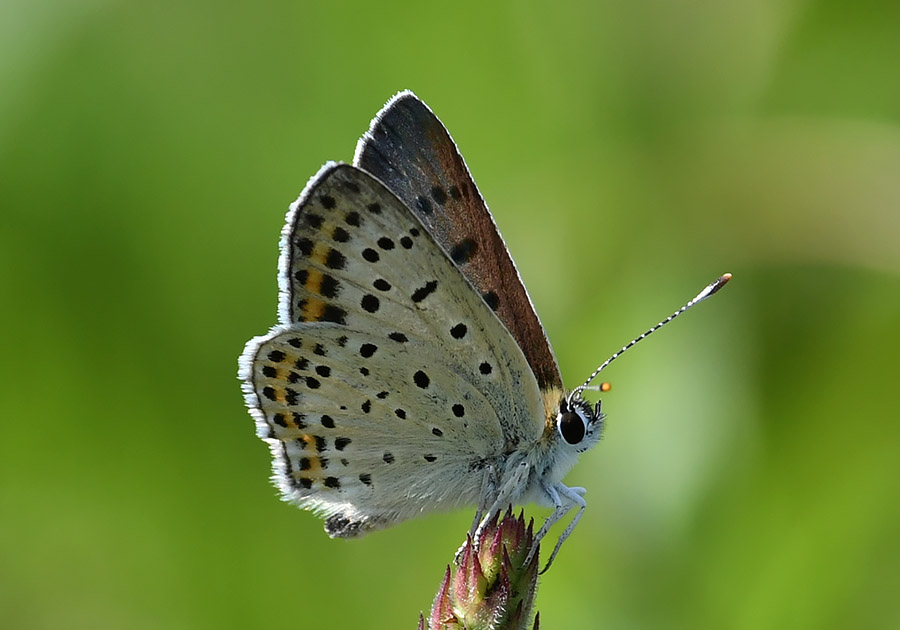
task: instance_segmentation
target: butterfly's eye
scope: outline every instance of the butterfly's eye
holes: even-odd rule
[[[559,414],[557,421],[558,430],[563,439],[569,444],[574,445],[579,443],[583,440],[586,433],[586,423],[584,418],[576,412],[570,411],[564,411]]]

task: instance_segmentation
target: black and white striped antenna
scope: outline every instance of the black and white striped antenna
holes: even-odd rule
[[[607,391],[609,387],[606,383],[599,386],[589,386],[595,377],[611,363],[629,349],[692,307],[715,294],[731,279],[732,274],[728,273],[722,275],[703,289],[700,293],[671,315],[658,323],[642,334],[634,339],[611,356],[598,367],[583,384],[574,389],[570,397],[581,399],[581,392],[587,389],[601,391]]]

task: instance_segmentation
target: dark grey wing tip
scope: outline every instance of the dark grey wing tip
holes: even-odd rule
[[[360,167],[364,159],[364,153],[374,141],[376,133],[385,133],[386,126],[392,123],[386,123],[387,120],[401,117],[407,119],[402,123],[409,125],[421,120],[426,119],[437,123],[446,130],[443,125],[434,113],[423,100],[410,90],[406,89],[399,92],[392,96],[371,120],[369,128],[360,138],[357,143],[352,164]]]
[[[406,89],[398,92],[391,97],[379,111],[375,116],[370,124],[370,130],[383,118],[387,116],[396,109],[403,108],[411,109],[420,107],[434,115],[426,103],[413,92],[410,90]]]

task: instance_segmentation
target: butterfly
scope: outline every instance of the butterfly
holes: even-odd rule
[[[549,528],[573,509],[577,511],[550,556],[548,567],[586,509],[585,490],[561,482],[580,454],[599,442],[605,422],[599,401],[593,406],[581,397],[595,376],[623,351],[723,285],[731,275],[722,276],[687,305],[611,357],[580,386],[566,392],[555,355],[503,239],[456,146],[442,123],[415,94],[404,90],[384,105],[358,144],[352,165],[329,162],[320,169],[290,208],[280,241],[278,326],[248,342],[238,364],[243,393],[260,438],[267,442],[273,455],[273,479],[284,499],[321,516],[330,537],[356,538],[427,512],[475,505],[474,536],[489,518],[509,506],[534,502],[554,509],[536,535],[532,555]]]

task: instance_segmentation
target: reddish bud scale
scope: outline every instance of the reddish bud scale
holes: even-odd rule
[[[523,514],[515,518],[509,510],[501,519],[497,516],[491,519],[483,529],[480,541],[476,543],[469,535],[460,554],[455,572],[448,567],[433,604],[427,627],[431,630],[528,630],[537,586],[538,558],[536,553],[527,566],[521,566],[533,543],[533,521],[526,527]],[[420,615],[419,628],[425,630],[425,620]],[[533,629],[537,628],[537,615],[535,615]]]

